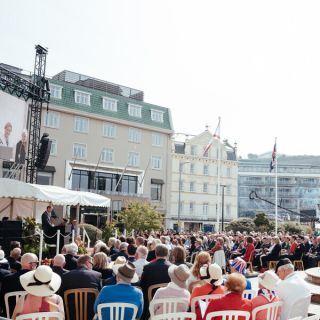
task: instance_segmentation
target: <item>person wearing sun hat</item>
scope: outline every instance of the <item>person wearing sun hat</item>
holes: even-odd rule
[[[158,299],[171,298],[183,298],[189,301],[190,297],[190,293],[187,289],[187,281],[191,274],[189,268],[184,264],[177,266],[172,264],[168,269],[168,273],[171,280],[166,287],[157,289],[153,298],[154,300]],[[186,312],[188,308],[188,305],[178,304],[176,312]],[[154,311],[155,315],[162,314],[163,312],[161,305],[156,306]]]
[[[97,314],[97,306],[102,303],[130,303],[136,305],[138,308],[138,312],[136,318],[140,318],[142,314],[144,304],[142,291],[131,285],[131,283],[137,281],[134,279],[138,278],[135,266],[130,262],[126,262],[125,264],[121,265],[117,268],[117,275],[116,273],[117,284],[103,287],[95,301],[94,306],[94,310]],[[128,319],[132,319],[132,310],[127,309],[124,316],[124,320]],[[105,309],[102,312],[102,319],[109,319],[109,310]]]
[[[245,276],[246,272],[246,267],[247,263],[242,258],[238,257],[234,259],[229,261],[231,274],[232,273],[236,272]],[[251,283],[247,278],[246,280],[246,286],[245,290],[251,290],[252,286],[251,287]]]
[[[223,285],[222,287],[223,282],[222,271],[221,267],[218,264],[214,263],[209,265],[205,265],[200,268],[200,279],[205,281],[205,284],[202,285],[193,289],[190,300],[190,305],[193,298],[204,295],[217,294],[224,294],[225,292]],[[198,303],[196,303],[195,308],[197,319],[202,319],[201,314]]]
[[[252,309],[256,308],[256,307],[275,302],[280,300],[274,291],[277,285],[279,284],[280,280],[276,273],[272,270],[268,270],[268,271],[258,275],[259,290],[257,296],[252,299]],[[267,318],[267,311],[266,310],[259,312],[257,315],[256,320],[263,320]],[[280,310],[279,308],[278,312],[280,315]]]
[[[58,274],[54,273],[49,266],[41,265],[36,270],[30,271],[20,276],[20,282],[23,288],[28,293],[24,296],[20,297],[16,305],[12,318],[14,320],[19,315],[41,312],[60,312],[64,315],[64,310],[63,301],[60,296],[55,294],[60,287],[61,283],[61,278]]]

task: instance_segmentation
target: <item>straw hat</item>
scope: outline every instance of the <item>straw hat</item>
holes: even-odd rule
[[[128,261],[128,262],[122,265],[121,264],[117,270],[117,271],[116,275],[125,281],[129,283],[135,283],[139,281],[139,278],[136,272],[136,268],[133,263],[132,263]]]
[[[218,264],[214,263],[215,264],[205,265],[200,268],[200,276],[202,280],[207,280],[205,281],[211,282],[211,280],[216,280],[213,284],[216,286],[218,286],[222,284],[223,283],[222,270],[220,266]]]
[[[5,254],[3,250],[0,250],[0,264],[4,263],[8,263],[8,261],[5,257]]]
[[[168,269],[168,273],[170,277],[171,281],[180,287],[186,289],[187,287],[186,282],[190,276],[190,271],[188,267],[184,264],[182,264],[178,266],[174,265],[171,265]]]
[[[269,270],[258,276],[258,281],[261,286],[269,290],[273,291],[280,281],[279,277],[273,271]]]
[[[108,265],[108,269],[112,269],[113,273],[116,274],[117,274],[118,270],[118,268],[126,263],[126,258],[123,256],[118,256],[115,261],[113,261]]]
[[[41,265],[35,270],[26,273],[20,276],[20,282],[25,291],[35,296],[43,297],[53,295],[60,288],[61,282],[61,277],[57,274],[53,272],[49,266]]]

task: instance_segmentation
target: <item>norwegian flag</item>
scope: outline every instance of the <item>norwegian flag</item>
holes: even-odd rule
[[[270,172],[272,172],[273,168],[274,170],[276,159],[276,142],[275,142],[272,154],[272,158],[270,164]]]
[[[221,119],[219,116],[219,121],[216,129],[208,144],[207,145],[204,150],[203,155],[206,155],[209,150],[211,147],[214,140],[215,139],[221,140],[220,139],[220,123]]]

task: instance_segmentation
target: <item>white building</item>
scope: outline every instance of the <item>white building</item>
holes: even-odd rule
[[[180,226],[182,230],[203,230],[208,231],[213,230],[217,220],[217,212],[219,207],[220,211],[220,229],[222,221],[222,213],[224,216],[224,222],[230,221],[238,217],[237,202],[237,197],[238,189],[237,185],[238,173],[238,163],[236,157],[236,149],[227,143],[227,139],[222,144],[219,139],[214,141],[207,155],[203,155],[206,146],[212,137],[212,133],[207,130],[202,133],[189,139],[187,135],[183,141],[174,140],[173,144],[172,157],[171,199],[170,208],[166,221],[167,228],[173,229],[178,227],[179,215],[180,217]],[[220,162],[220,195],[218,200],[218,162]],[[218,161],[218,151],[219,145],[221,152],[221,161]],[[180,198],[180,215],[179,212],[179,196]],[[181,182],[179,191],[179,180]]]

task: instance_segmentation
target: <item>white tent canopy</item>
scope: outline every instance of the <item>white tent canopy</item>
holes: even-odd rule
[[[36,211],[37,202],[51,203],[54,205],[92,206],[99,207],[110,207],[110,199],[100,195],[88,192],[73,191],[60,187],[55,186],[31,184],[12,179],[0,178],[0,217],[5,215],[3,214],[7,209],[6,216],[10,208],[10,215],[11,219],[13,210],[15,215],[26,216],[24,212],[20,214],[22,212],[16,212],[19,208],[28,207],[24,210],[28,212],[30,217],[30,208],[34,208],[32,212]],[[29,204],[31,200],[33,204]],[[15,210],[12,208],[15,206]]]

